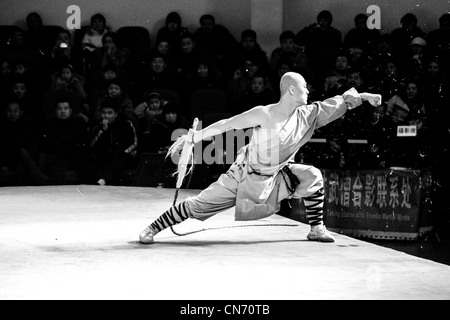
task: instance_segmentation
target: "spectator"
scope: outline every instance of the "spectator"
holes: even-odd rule
[[[290,61],[293,68],[293,71],[303,73],[308,68],[308,64],[307,57],[304,51],[305,47],[303,45],[299,45],[295,43],[295,35],[292,31],[288,30],[281,33],[279,39],[280,46],[272,51],[270,59],[270,68],[272,73],[276,73],[278,65],[281,60]]]
[[[132,122],[121,114],[116,103],[110,99],[105,99],[102,103],[100,107],[101,120],[96,123],[92,132],[92,139],[90,145],[95,168],[97,172],[96,180],[98,185],[119,185],[121,176],[126,168],[135,168],[136,164],[137,142],[136,130]]]
[[[433,119],[433,123],[438,123],[440,119],[447,119],[450,115],[446,102],[450,100],[450,85],[449,81],[445,76],[444,72],[442,69],[440,59],[436,57],[430,57],[425,65],[426,69],[423,78],[421,79],[424,101],[426,105],[427,114],[429,118]]]
[[[54,109],[54,117],[45,123],[43,127],[42,138],[40,146],[39,163],[41,167],[50,179],[50,182],[57,185],[64,184],[73,184],[79,182],[85,183],[89,182],[88,174],[92,171],[85,156],[87,149],[87,125],[85,121],[79,117],[74,116],[70,100],[63,97],[56,102]]]
[[[11,89],[9,96],[14,100],[15,100],[19,103],[24,114],[29,117],[36,121],[40,121],[42,116],[42,109],[40,103],[37,103],[35,98],[32,94],[28,80],[22,77],[14,77],[11,83],[12,84]]]
[[[392,44],[395,54],[400,57],[407,55],[411,41],[415,38],[418,37],[426,39],[426,35],[421,29],[418,25],[418,20],[416,16],[411,13],[407,13],[400,19],[401,27],[396,29],[391,32]]]
[[[186,77],[183,87],[186,88],[188,95],[196,90],[203,89],[224,89],[223,80],[221,76],[220,71],[216,68],[206,59],[200,59],[189,72]]]
[[[166,16],[165,25],[158,30],[155,43],[159,44],[163,40],[167,42],[170,48],[172,48],[174,54],[176,54],[180,44],[181,38],[184,34],[188,32],[187,28],[182,26],[182,19],[180,15],[176,12],[171,12]]]
[[[270,70],[268,58],[266,52],[262,50],[257,40],[257,35],[255,31],[250,29],[245,29],[241,34],[241,40],[238,44],[238,46],[233,58],[233,67],[236,68],[242,65],[243,62],[247,59],[257,62],[261,67],[267,71]]]
[[[52,82],[51,89],[54,90],[68,89],[76,94],[80,101],[84,101],[87,99],[87,95],[84,89],[84,78],[80,75],[74,72],[74,70],[72,66],[68,64],[61,67],[58,72],[52,75]]]
[[[189,129],[190,125],[185,117],[179,112],[179,108],[174,104],[169,102],[163,106],[163,110],[162,114],[153,118],[150,123],[150,150],[156,152],[167,153],[168,149],[173,143],[173,137],[178,136],[175,131],[177,130],[184,129],[184,131]]]
[[[182,82],[184,81],[187,74],[194,66],[201,57],[196,45],[196,41],[194,35],[190,33],[186,33],[181,36],[179,46],[179,50],[177,50],[176,58],[174,60],[177,73]]]
[[[390,160],[390,165],[413,167],[418,165],[418,156],[420,148],[424,146],[423,142],[426,135],[427,125],[427,117],[425,107],[419,89],[417,82],[413,81],[407,81],[405,88],[388,100],[386,112],[386,123],[388,131],[390,150],[392,156]],[[397,137],[397,128],[402,125],[412,125],[416,127],[417,133],[417,137]]]
[[[120,78],[125,89],[129,90],[128,86],[131,72],[131,53],[129,49],[120,47],[118,43],[117,34],[109,31],[102,36],[102,47],[95,49],[90,56],[89,65],[90,65],[88,77],[89,81],[89,87],[93,87],[101,80],[103,68],[107,66],[114,66],[118,78]]]
[[[355,27],[352,29],[345,35],[343,43],[344,48],[349,49],[355,47],[357,47],[364,51],[368,52],[373,51],[377,47],[380,36],[380,32],[376,29],[369,29],[367,26],[368,15],[361,13],[356,15],[354,19],[354,23]]]
[[[413,78],[418,81],[423,77],[425,73],[425,69],[424,65],[427,59],[427,49],[426,51],[427,44],[424,38],[416,37],[411,41],[410,46],[410,50],[408,55],[405,60],[406,60],[406,66],[405,68],[408,72],[407,76],[410,78]]]
[[[150,69],[143,70],[143,71],[137,80],[135,87],[136,92],[133,97],[141,97],[145,92],[149,90],[160,89],[169,89],[174,91],[179,92],[179,86],[180,84],[178,76],[176,72],[170,70],[168,67],[164,56],[160,54],[154,54],[151,58],[151,62]]]
[[[20,30],[14,32],[8,44],[4,49],[0,51],[0,59],[10,61],[14,65],[18,62],[24,63],[27,67],[28,71],[27,79],[29,83],[34,84],[39,84],[43,81],[42,76],[42,55],[38,51],[27,46],[25,39],[24,32]],[[33,90],[33,85],[31,85],[30,90]]]
[[[235,114],[239,114],[252,108],[258,106],[271,104],[277,102],[275,94],[271,88],[270,80],[267,74],[261,71],[257,71],[253,77],[252,76],[250,87],[241,98],[237,101],[236,105]]]
[[[249,59],[243,62],[245,63],[237,69],[234,73],[233,77],[227,81],[227,85],[228,91],[233,102],[238,101],[245,93],[249,91],[251,84],[252,79],[255,74],[260,70],[260,66],[254,61]]]
[[[137,120],[134,115],[134,111],[133,102],[128,95],[128,94],[123,88],[122,83],[118,80],[111,80],[105,93],[105,90],[102,95],[98,95],[99,97],[95,102],[91,109],[91,114],[90,119],[92,119],[93,125],[102,119],[102,106],[106,104],[110,107],[115,107],[115,113],[122,115],[133,123],[133,127],[137,127]]]
[[[206,14],[201,16],[199,21],[200,26],[195,33],[196,41],[199,50],[204,57],[210,58],[212,63],[220,70],[224,78],[230,77],[230,69],[232,61],[232,57],[237,47],[237,41],[226,27],[216,23],[214,15]]]
[[[45,55],[46,59],[45,63],[46,65],[46,73],[49,78],[53,73],[58,71],[61,67],[69,64],[73,66],[75,72],[76,72],[82,75],[84,71],[82,67],[82,63],[76,59],[75,51],[72,44],[71,39],[71,33],[67,30],[63,30],[57,34],[56,41],[52,45],[49,50]]]
[[[441,61],[441,66],[446,73],[450,73],[450,13],[448,12],[442,15],[439,19],[439,28],[434,30],[430,31],[428,37],[428,41],[430,48],[430,53],[439,57]]]
[[[172,46],[174,45],[166,39],[164,38],[160,38],[158,42],[156,42],[155,49],[155,54],[161,55],[164,56],[167,66],[171,71],[175,70],[175,54],[174,56],[175,50],[179,48],[179,43],[176,48]]]
[[[323,68],[327,68],[333,64],[333,58],[338,50],[340,49],[342,42],[342,33],[332,26],[333,17],[330,11],[324,10],[317,15],[317,22],[304,28],[296,34],[296,43],[300,45],[300,44],[305,46],[308,63],[310,68],[319,72],[323,72]]]
[[[29,184],[36,185],[43,185],[47,184],[49,179],[40,169],[37,164],[38,140],[37,128],[36,124],[32,119],[25,115],[21,106],[17,100],[9,100],[3,110],[0,120],[0,184],[19,185],[25,185]]]
[[[103,47],[103,37],[108,31],[106,23],[106,18],[102,14],[98,13],[92,16],[90,20],[91,23],[89,28],[84,36],[82,40],[82,46],[83,52],[92,52],[99,48]]]
[[[144,101],[139,104],[134,110],[134,114],[138,122],[138,130],[139,152],[150,152],[150,134],[149,136],[150,128],[150,124],[153,119],[162,114],[163,110],[163,106],[165,102],[159,93],[154,91],[150,91],[144,95]]]
[[[41,16],[36,12],[32,12],[27,15],[26,20],[27,30],[25,34],[25,39],[28,47],[32,48],[36,50],[42,50],[46,49],[43,42],[44,38],[43,32],[43,21]]]
[[[348,55],[344,51],[336,56],[334,65],[333,67],[326,76],[323,83],[323,92],[324,98],[328,98],[334,96],[339,92],[341,87],[346,85],[347,81],[347,73],[350,67]]]

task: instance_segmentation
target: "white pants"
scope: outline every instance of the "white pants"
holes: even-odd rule
[[[235,206],[238,186],[242,179],[243,169],[240,165],[233,164],[230,168],[227,173],[221,175],[218,180],[211,185],[196,196],[187,198],[186,201],[190,211],[190,215],[197,219],[204,220],[218,213]],[[293,163],[288,165],[290,170],[298,177],[300,184],[296,187],[295,191],[292,195],[287,197],[298,199],[310,196],[317,192],[320,189],[324,187],[323,178],[320,170],[312,166],[301,164]]]

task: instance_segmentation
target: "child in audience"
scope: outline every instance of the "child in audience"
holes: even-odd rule
[[[91,16],[91,23],[90,27],[87,31],[82,40],[82,47],[83,51],[93,52],[94,50],[103,46],[102,39],[104,35],[109,31],[106,25],[106,18],[102,14],[98,13]]]
[[[118,79],[110,81],[107,89],[94,103],[93,107],[91,111],[91,115],[92,123],[96,123],[102,119],[101,111],[101,107],[104,103],[105,100],[108,100],[110,105],[114,104],[117,112],[124,115],[128,119],[133,122],[134,126],[137,126],[137,121],[134,115],[133,101],[130,98],[125,90],[123,90],[123,85]]]
[[[92,138],[90,145],[95,167],[98,172],[97,183],[100,185],[115,185],[119,184],[121,176],[125,168],[135,166],[135,158],[137,151],[137,139],[136,130],[132,122],[122,115],[116,103],[110,99],[105,99],[100,106],[101,119],[97,123],[93,129]]]

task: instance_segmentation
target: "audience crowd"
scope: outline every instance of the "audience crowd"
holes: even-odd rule
[[[408,13],[400,17],[401,27],[389,33],[366,27],[367,15],[359,14],[354,17],[354,28],[345,34],[333,27],[333,15],[328,11],[321,11],[314,22],[301,30],[286,30],[279,35],[279,47],[268,53],[259,45],[256,31],[243,30],[239,39],[235,39],[227,27],[217,23],[211,14],[201,15],[196,31],[183,26],[181,15],[175,12],[169,13],[152,46],[146,30],[140,27],[111,29],[105,16],[98,14],[92,15],[90,25],[78,30],[74,34],[60,27],[49,36],[48,28],[37,13],[27,15],[27,29],[14,28],[6,42],[0,44],[0,185],[92,184],[125,185],[125,172],[136,170],[142,153],[164,153],[172,142],[172,133],[178,129],[188,129],[194,116],[203,121],[238,114],[253,107],[277,102],[280,98],[279,80],[286,71],[300,72],[307,81],[311,102],[324,100],[354,87],[360,92],[381,93],[384,102],[378,109],[368,105],[349,111],[341,118],[314,133],[316,140],[305,145],[297,155],[296,160],[324,168],[377,169],[392,167],[423,168],[445,171],[449,163],[450,123],[450,13],[443,13],[439,20],[439,29],[424,33],[415,15]]]

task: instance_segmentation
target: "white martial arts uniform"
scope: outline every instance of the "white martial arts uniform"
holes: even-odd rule
[[[288,198],[302,198],[310,196],[323,187],[323,180],[320,170],[312,166],[294,163],[293,160],[299,148],[307,142],[313,136],[314,130],[331,122],[343,116],[346,111],[360,105],[362,99],[353,87],[341,96],[336,96],[325,101],[299,106],[283,126],[279,132],[268,137],[266,133],[258,128],[254,128],[253,135],[249,143],[239,151],[237,158],[226,174],[222,174],[217,181],[197,195],[186,199],[190,216],[203,220],[236,205],[235,220],[255,220],[269,216],[279,211],[281,200]],[[298,178],[300,183],[291,193],[291,181],[283,170],[286,165]]]

